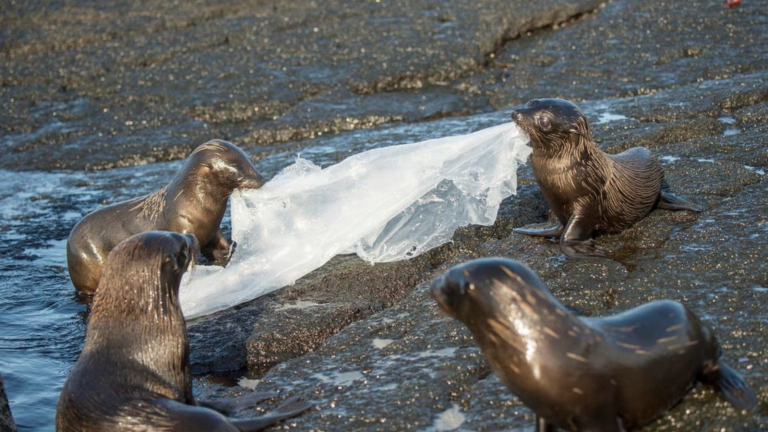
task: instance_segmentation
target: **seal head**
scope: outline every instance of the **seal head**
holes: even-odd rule
[[[199,432],[260,430],[284,418],[293,416],[310,408],[309,404],[299,401],[284,405],[270,415],[250,420],[230,420],[222,414],[233,408],[243,407],[236,401],[213,401],[199,405],[193,395],[189,367],[189,345],[185,322],[179,303],[179,288],[184,272],[195,263],[198,245],[194,235],[169,232],[152,231],[133,236],[117,245],[109,254],[93,304],[83,350],[64,385],[57,405],[56,428],[58,432],[82,431],[91,432],[110,430],[133,431],[158,430]],[[255,398],[248,398],[248,403],[264,399],[257,393]]]
[[[558,428],[574,431],[600,431],[617,432],[634,429],[650,422],[678,403],[698,380],[721,392],[737,408],[750,409],[757,403],[754,394],[738,374],[727,366],[721,358],[720,348],[710,329],[680,303],[669,301],[654,301],[617,315],[601,318],[578,318],[554,298],[535,273],[523,264],[509,259],[492,258],[474,260],[455,266],[432,283],[432,292],[439,306],[448,314],[466,325],[495,373],[507,387],[537,414],[539,430],[553,431]]]
[[[530,136],[533,148],[541,152],[556,154],[564,150],[577,151],[582,138],[592,141],[588,123],[582,111],[574,104],[566,100],[550,98],[548,99],[536,99],[529,101],[523,109],[515,110],[512,115],[513,120]]]
[[[524,108],[514,111],[511,118],[530,136],[533,149],[531,160],[534,174],[544,196],[558,220],[558,226],[541,229],[529,227],[515,229],[516,232],[529,235],[560,238],[560,247],[567,256],[579,258],[610,258],[610,253],[594,242],[594,236],[621,232],[647,215],[655,207],[667,209],[701,211],[698,207],[663,190],[664,176],[659,160],[645,148],[636,147],[616,155],[610,155],[601,151],[593,141],[588,122],[582,111],[573,103],[560,99],[536,99],[528,102]]]

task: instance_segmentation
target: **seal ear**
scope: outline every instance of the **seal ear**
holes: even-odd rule
[[[169,269],[174,273],[178,273],[179,267],[180,269],[179,262],[179,257],[175,254],[166,255],[163,261],[163,266]]]

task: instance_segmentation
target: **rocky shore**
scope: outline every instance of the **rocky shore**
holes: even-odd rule
[[[370,148],[466,132],[508,121],[511,109],[533,97],[562,97],[576,101],[585,110],[600,148],[612,153],[643,145],[660,156],[672,191],[704,207],[703,213],[657,211],[626,232],[597,240],[616,252],[616,262],[598,263],[565,259],[554,242],[514,234],[511,228],[548,220],[548,208],[528,166],[520,169],[518,194],[504,202],[494,227],[464,227],[450,243],[409,261],[371,266],[354,256],[339,257],[291,286],[246,304],[190,323],[192,367],[199,396],[218,397],[247,391],[231,385],[234,377],[244,387],[301,395],[316,402],[316,409],[275,428],[289,430],[462,431],[517,431],[532,427],[533,416],[492,374],[464,326],[442,315],[427,292],[428,282],[454,264],[481,256],[505,256],[523,261],[537,271],[559,300],[585,317],[617,313],[651,300],[667,298],[684,302],[715,330],[727,360],[756,391],[760,405],[751,413],[738,412],[710,390],[698,386],[677,407],[643,431],[768,431],[768,280],[768,188],[765,173],[768,163],[768,0],[746,0],[733,9],[718,1],[665,2],[653,1],[404,1],[341,2],[239,0],[174,4],[157,0],[99,5],[84,2],[12,1],[0,11],[0,141],[5,149],[0,168],[15,171],[59,170],[63,178],[78,177],[82,170],[100,170],[87,185],[102,202],[131,193],[131,172],[109,169],[178,159],[209,138],[224,138],[243,146],[268,178],[299,152],[323,166]],[[63,200],[50,211],[87,213],[76,200]],[[43,240],[61,241],[69,230],[60,222]],[[67,296],[72,287],[56,280]]]

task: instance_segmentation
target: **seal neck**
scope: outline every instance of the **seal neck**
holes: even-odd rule
[[[215,219],[220,222],[225,212],[228,199],[232,192],[230,188],[221,185],[219,181],[213,177],[210,171],[205,172],[206,168],[193,164],[187,164],[174,178],[168,188],[175,192],[175,196],[166,195],[166,199],[175,202],[181,202],[190,203],[190,206],[184,206],[186,216],[196,221],[199,219],[206,222]],[[167,208],[178,208],[175,206],[167,206]],[[218,227],[218,223],[214,224]]]
[[[125,266],[108,266],[119,269],[114,274],[105,273],[97,291],[91,314],[83,355],[91,355],[121,364],[128,358],[143,370],[153,372],[146,378],[152,382],[152,390],[167,397],[177,400],[185,400],[191,397],[191,385],[188,372],[189,356],[188,337],[184,318],[179,305],[177,294],[179,281],[159,278],[159,272],[144,268],[132,268],[131,263],[142,258],[128,256]]]
[[[549,292],[526,286],[522,289],[505,291],[504,298],[495,298],[500,306],[498,311],[483,322],[470,325],[470,329],[493,369],[508,386],[516,388],[526,387],[530,383],[545,379],[544,366],[552,356],[582,358],[584,343],[589,341],[594,331],[588,324],[576,317],[554,298]]]

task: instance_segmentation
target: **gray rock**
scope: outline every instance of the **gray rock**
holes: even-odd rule
[[[442,1],[422,0],[392,0],[362,4],[343,0],[270,2],[260,0],[214,1],[172,4],[156,0],[145,0],[104,8],[75,3],[65,8],[49,7],[38,13],[38,3],[12,2],[0,12],[0,95],[5,103],[0,123],[0,136],[11,150],[0,162],[3,169],[101,169],[183,158],[197,145],[212,137],[228,139],[250,148],[259,157],[297,144],[293,141],[394,122],[410,122],[493,109],[485,96],[451,85],[459,79],[486,71],[493,56],[506,42],[529,30],[554,25],[598,8],[602,0],[544,0],[533,3],[523,0]]]
[[[2,376],[0,376],[0,432],[16,432],[17,428],[12,415],[7,396],[5,391],[4,384]]]

